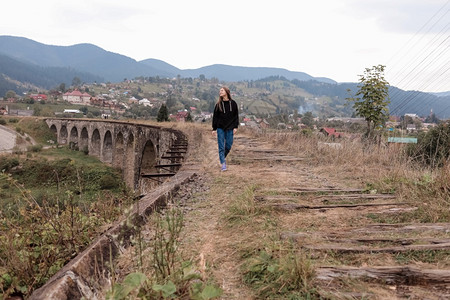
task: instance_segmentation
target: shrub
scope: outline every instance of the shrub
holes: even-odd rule
[[[32,145],[27,147],[27,151],[32,152],[40,152],[42,149],[44,147],[40,144],[35,144],[37,145]]]
[[[420,136],[416,145],[408,146],[407,151],[408,155],[417,161],[422,162],[433,167],[441,167],[450,156],[450,122],[447,123],[443,123],[432,129],[427,133]]]
[[[0,125],[6,125],[6,120],[2,118],[0,118]]]
[[[109,174],[104,174],[99,180],[99,184],[101,189],[105,190],[106,189],[112,189],[118,186],[118,182],[117,182],[116,178]]]
[[[89,153],[89,151],[88,146],[84,146],[81,151],[86,155],[90,154]]]
[[[19,161],[17,158],[13,157],[6,157],[6,156],[0,158],[0,171],[4,171],[7,172],[13,168],[19,165]]]
[[[12,150],[12,153],[18,155],[24,154],[23,153],[23,152],[18,146],[14,146]]]

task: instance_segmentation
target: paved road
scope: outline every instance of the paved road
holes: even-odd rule
[[[5,151],[13,149],[14,145],[15,147],[16,139],[16,134],[11,130],[5,127],[0,125],[0,151]]]

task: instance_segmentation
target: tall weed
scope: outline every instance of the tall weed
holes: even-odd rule
[[[84,249],[98,233],[102,226],[121,214],[120,207],[110,204],[119,202],[118,198],[110,194],[105,194],[98,198],[94,205],[86,207],[80,206],[73,192],[65,190],[55,196],[57,200],[49,202],[45,199],[39,201],[27,190],[10,176],[3,173],[0,176],[0,181],[9,184],[9,189],[16,188],[20,193],[15,202],[15,211],[0,211],[0,269],[2,273],[0,280],[0,297],[7,298],[10,294],[20,295],[26,298],[35,289],[42,285],[74,256]],[[120,201],[125,201],[126,197],[123,194]],[[128,206],[131,202],[132,197],[128,197]]]
[[[264,299],[319,299],[318,293],[314,287],[315,270],[311,260],[306,253],[299,251],[295,251],[292,246],[286,246],[281,245],[274,249],[268,248],[262,250],[255,256],[248,258],[243,265],[243,276],[244,282],[253,288],[258,294],[259,298]]]
[[[131,296],[141,299],[195,299],[202,300],[213,299],[221,296],[222,290],[211,284],[203,282],[200,273],[196,270],[192,261],[182,259],[180,251],[180,236],[183,225],[183,212],[177,208],[171,208],[161,213],[155,213],[153,223],[153,241],[147,250],[139,250],[140,272],[134,272],[127,275],[122,282],[117,283],[112,286],[111,290],[106,293],[106,299],[112,299],[116,300],[127,299]],[[143,245],[142,241],[137,241],[137,248]],[[143,268],[143,265],[151,265],[150,269]],[[143,255],[150,250],[151,255]],[[141,263],[145,260],[146,263]]]

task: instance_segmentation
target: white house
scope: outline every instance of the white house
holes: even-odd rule
[[[143,98],[145,99],[139,100],[138,104],[139,102],[139,105],[148,106],[152,107],[153,105],[147,98]]]
[[[403,116],[407,117],[408,116],[414,119],[418,119],[419,117],[417,114],[407,113]]]

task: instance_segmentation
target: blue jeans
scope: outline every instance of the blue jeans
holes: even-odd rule
[[[233,129],[229,130],[225,130],[220,128],[217,128],[217,135],[218,147],[220,163],[223,164],[225,163],[225,159],[229,152],[230,152],[233,142]]]

